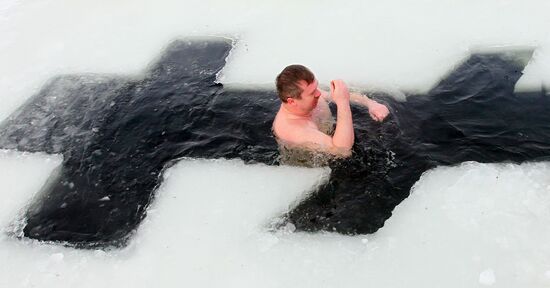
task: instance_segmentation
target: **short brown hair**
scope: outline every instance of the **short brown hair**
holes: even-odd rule
[[[299,80],[303,80],[310,84],[314,81],[315,78],[313,73],[306,67],[302,65],[294,64],[295,65],[290,65],[283,69],[283,70],[276,78],[276,86],[279,98],[286,103],[288,98],[300,99],[300,95],[303,91],[298,85]]]

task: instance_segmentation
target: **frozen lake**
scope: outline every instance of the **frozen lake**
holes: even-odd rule
[[[311,169],[282,166],[246,165],[240,160],[202,160],[184,159],[168,170],[146,217],[126,248],[109,250],[81,250],[19,238],[12,234],[17,220],[31,199],[62,161],[59,155],[32,154],[0,150],[0,230],[0,287],[109,287],[132,286],[256,287],[365,287],[547,287],[550,283],[550,231],[550,164],[545,162],[521,164],[484,164],[469,162],[453,167],[439,167],[425,173],[413,188],[411,196],[401,203],[382,229],[371,235],[344,236],[336,233],[304,233],[287,229],[269,232],[269,223],[296,204],[310,188],[327,177],[327,169]],[[389,91],[426,91],[471,51],[490,46],[535,46],[535,53],[515,89],[525,91],[550,87],[550,37],[548,33],[550,4],[544,1],[461,1],[382,2],[354,1],[344,5],[330,1],[304,1],[285,5],[275,2],[251,3],[247,1],[168,1],[153,5],[144,1],[95,2],[47,1],[9,1],[0,1],[0,119],[4,119],[55,75],[77,73],[132,75],[141,73],[171,40],[192,36],[214,35],[236,39],[236,44],[217,80],[228,86],[272,85],[274,77],[286,64],[298,62],[309,65],[323,84],[334,78],[346,79],[353,87],[375,87]]]

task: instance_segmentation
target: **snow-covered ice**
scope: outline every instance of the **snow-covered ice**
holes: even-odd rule
[[[313,234],[288,231],[270,232],[270,223],[304,196],[304,192],[326,177],[328,170],[244,164],[240,161],[185,159],[169,170],[146,220],[142,224],[128,247],[121,250],[103,251],[85,251],[27,240],[17,240],[4,236],[0,243],[0,255],[4,262],[1,279],[6,284],[21,283],[45,287],[150,286],[174,287],[185,283],[196,286],[332,287],[337,284],[352,287],[377,286],[382,287],[459,287],[494,284],[500,287],[543,287],[550,283],[547,276],[550,233],[545,229],[550,223],[546,207],[550,204],[550,197],[545,187],[550,184],[550,162],[518,165],[466,163],[457,167],[442,167],[428,171],[414,187],[413,195],[396,208],[395,214],[380,231],[373,235],[345,236],[327,232]],[[499,271],[498,283],[491,271]],[[22,170],[18,180],[22,181],[26,174]],[[501,239],[507,239],[507,245],[500,245]],[[529,201],[517,201],[518,197]],[[43,156],[26,155],[31,158]]]
[[[326,170],[246,165],[239,161],[211,161],[186,159],[170,169],[146,218],[127,247],[119,250],[80,250],[18,238],[13,233],[26,206],[61,162],[61,156],[0,151],[0,287],[238,287],[487,287],[550,287],[550,163],[502,164],[465,163],[456,167],[442,167],[426,172],[413,188],[413,194],[398,206],[384,228],[372,235],[345,236],[331,233],[297,233],[292,227],[270,232],[269,225],[324,177]],[[172,39],[193,35],[214,35],[232,37],[238,42],[218,80],[227,85],[270,85],[282,67],[297,62],[310,66],[322,84],[335,77],[345,79],[357,87],[377,87],[390,90],[425,91],[473,49],[490,46],[534,46],[538,50],[515,89],[526,90],[550,86],[550,16],[550,2],[542,0],[519,1],[475,0],[371,1],[302,1],[283,4],[279,1],[155,1],[23,1],[3,0],[0,4],[0,119],[4,119],[31,96],[52,76],[67,73],[112,73],[129,75],[143,70]]]

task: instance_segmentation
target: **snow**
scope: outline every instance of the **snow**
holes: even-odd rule
[[[0,119],[4,118],[53,75],[68,73],[114,73],[131,74],[143,71],[172,39],[193,35],[213,35],[230,37],[237,40],[236,47],[220,77],[220,82],[243,84],[273,84],[274,76],[286,65],[297,62],[309,66],[317,75],[322,85],[335,77],[345,79],[355,86],[425,91],[473,49],[490,46],[533,46],[538,48],[533,61],[519,85],[522,89],[537,88],[550,78],[550,37],[548,33],[550,2],[542,0],[516,1],[489,0],[481,1],[426,0],[420,1],[346,1],[345,5],[335,1],[303,1],[286,5],[275,1],[262,1],[253,5],[248,1],[183,1],[171,0],[153,5],[147,1],[59,1],[45,0],[41,1],[21,1],[0,11],[0,64],[0,99],[3,104],[0,108]]]
[[[32,154],[3,150],[0,156],[0,287],[347,287],[550,287],[550,163],[502,164],[465,163],[456,167],[440,167],[426,172],[413,188],[413,194],[398,206],[384,228],[372,235],[345,236],[332,233],[301,233],[290,225],[273,232],[269,226],[326,176],[329,170],[245,165],[239,161],[212,161],[185,159],[170,169],[146,218],[126,248],[102,251],[79,250],[15,237],[25,208],[62,161],[59,155]],[[275,75],[287,64],[298,62],[311,67],[322,84],[333,78],[342,78],[356,86],[411,91],[425,91],[472,50],[489,46],[536,46],[537,50],[516,90],[539,89],[550,80],[549,1],[464,0],[382,1],[305,1],[282,3],[278,1],[165,1],[153,4],[148,1],[9,1],[0,2],[0,119],[4,119],[54,75],[69,73],[101,73],[130,75],[142,72],[172,39],[193,35],[217,35],[236,39],[236,46],[218,80],[227,85],[272,84]]]
[[[494,271],[491,269],[487,269],[480,274],[479,281],[481,284],[489,286],[493,285],[495,282],[495,278]]]
[[[271,223],[306,195],[311,188],[325,180],[330,170],[244,164],[240,161],[184,159],[169,170],[159,190],[157,199],[128,247],[120,250],[95,251],[79,250],[3,236],[0,242],[0,255],[4,262],[0,274],[1,281],[12,286],[19,283],[24,287],[92,287],[149,286],[172,287],[184,284],[199,287],[332,287],[339,284],[348,287],[436,287],[473,287],[496,284],[500,287],[546,287],[550,282],[546,275],[549,267],[550,240],[548,209],[550,198],[548,192],[550,163],[534,163],[521,165],[465,163],[456,167],[442,167],[426,172],[414,187],[412,195],[399,206],[384,228],[372,235],[345,236],[333,233],[310,233],[296,232],[291,228],[271,231]],[[17,155],[27,159],[31,168],[42,155]],[[26,174],[23,169],[13,181],[23,181]]]

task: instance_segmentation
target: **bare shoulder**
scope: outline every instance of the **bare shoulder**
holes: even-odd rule
[[[283,141],[290,142],[296,142],[296,135],[298,131],[303,129],[302,123],[293,119],[289,119],[289,117],[280,111],[279,111],[276,116],[274,120],[272,129],[276,137]]]
[[[331,137],[321,132],[313,122],[311,121],[296,119],[290,119],[278,114],[273,125],[273,132],[277,138],[285,143],[295,145],[302,145],[314,147],[325,147],[333,145]]]

